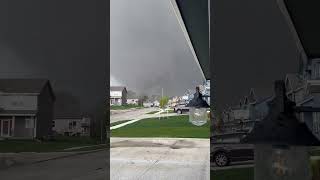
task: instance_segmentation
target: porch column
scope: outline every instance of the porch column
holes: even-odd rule
[[[37,117],[33,117],[33,123],[34,127],[33,132],[33,138],[36,138],[37,136]]]
[[[12,132],[11,136],[14,137],[15,132],[14,134],[15,130],[15,116],[12,116],[12,121],[11,134]]]

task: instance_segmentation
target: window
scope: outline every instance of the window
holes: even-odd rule
[[[313,73],[314,77],[312,78],[316,79],[319,79],[320,77],[320,63],[314,63],[313,66]]]
[[[52,127],[55,127],[55,121],[52,121]]]
[[[25,128],[34,128],[34,117],[28,117],[30,118],[26,118],[25,121]]]
[[[315,133],[319,133],[320,129],[320,112],[314,112],[313,115],[313,130]]]

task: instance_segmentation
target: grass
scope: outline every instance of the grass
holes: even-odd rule
[[[211,170],[210,175],[211,176],[210,179],[213,180],[249,180],[253,180],[254,178],[254,168],[241,168],[239,169],[220,170],[216,170],[216,171]]]
[[[135,123],[125,126],[121,128],[112,130],[110,135],[113,137],[160,137],[183,138],[209,138],[210,132],[210,128],[209,123],[199,127],[192,125],[189,121],[189,117],[185,115],[180,116],[174,116],[160,119],[156,118],[152,118],[141,120]]]
[[[110,106],[110,109],[113,110],[121,110],[130,109],[132,108],[141,109],[145,107],[138,105],[123,105],[119,106],[117,105],[113,105],[115,106]]]
[[[55,140],[51,141],[47,141],[39,142],[32,140],[4,140],[0,141],[0,151],[1,153],[10,152],[17,152],[15,153],[22,152],[55,152],[62,151],[67,148],[83,146],[87,146],[99,144],[96,141],[88,137],[57,137]]]
[[[124,121],[119,121],[111,123],[110,126],[110,127],[120,124],[130,121],[132,120],[122,120]]]
[[[152,111],[145,114],[154,114],[160,111]]]

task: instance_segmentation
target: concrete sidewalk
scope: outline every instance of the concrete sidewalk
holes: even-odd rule
[[[137,118],[134,119],[117,125],[110,127],[110,130],[117,129],[125,126],[136,122],[144,119],[153,118],[160,118],[158,117],[164,118],[174,116],[179,116],[181,115],[176,113],[160,114],[162,112],[157,112],[159,113],[151,114],[146,114],[142,115]]]
[[[116,180],[129,179],[136,180],[170,179],[199,180],[210,180],[210,157],[209,153],[210,149],[210,139],[179,138],[110,138],[111,145],[110,156],[111,170],[110,168],[111,179]]]

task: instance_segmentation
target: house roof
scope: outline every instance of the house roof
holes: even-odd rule
[[[278,0],[279,7],[284,14],[286,18],[288,24],[293,34],[299,49],[301,51],[305,52],[306,56],[310,59],[311,58],[320,57],[320,45],[319,47],[320,39],[320,35],[318,32],[320,31],[320,27],[318,23],[316,23],[320,16],[319,10],[320,5],[320,1],[316,0],[305,1],[299,0]]]
[[[49,81],[45,79],[0,79],[0,92],[7,93],[39,93],[41,92],[43,88]]]
[[[110,89],[110,91],[122,91],[127,88],[123,86],[111,86]]]
[[[248,99],[249,103],[253,103],[256,102],[256,96],[253,88],[252,88],[249,93]]]
[[[210,31],[209,20],[210,16],[209,5],[209,0],[171,0],[171,3],[175,12],[177,18],[184,34],[188,44],[194,56],[197,63],[201,69],[205,79],[210,79],[210,72],[209,61],[210,63],[209,54],[209,48]]]
[[[290,83],[289,84],[290,87],[286,87],[286,88],[290,88],[290,90],[294,90],[293,91],[303,86],[304,82],[303,84],[303,79],[301,78],[299,74],[287,74],[286,77],[286,83]]]

